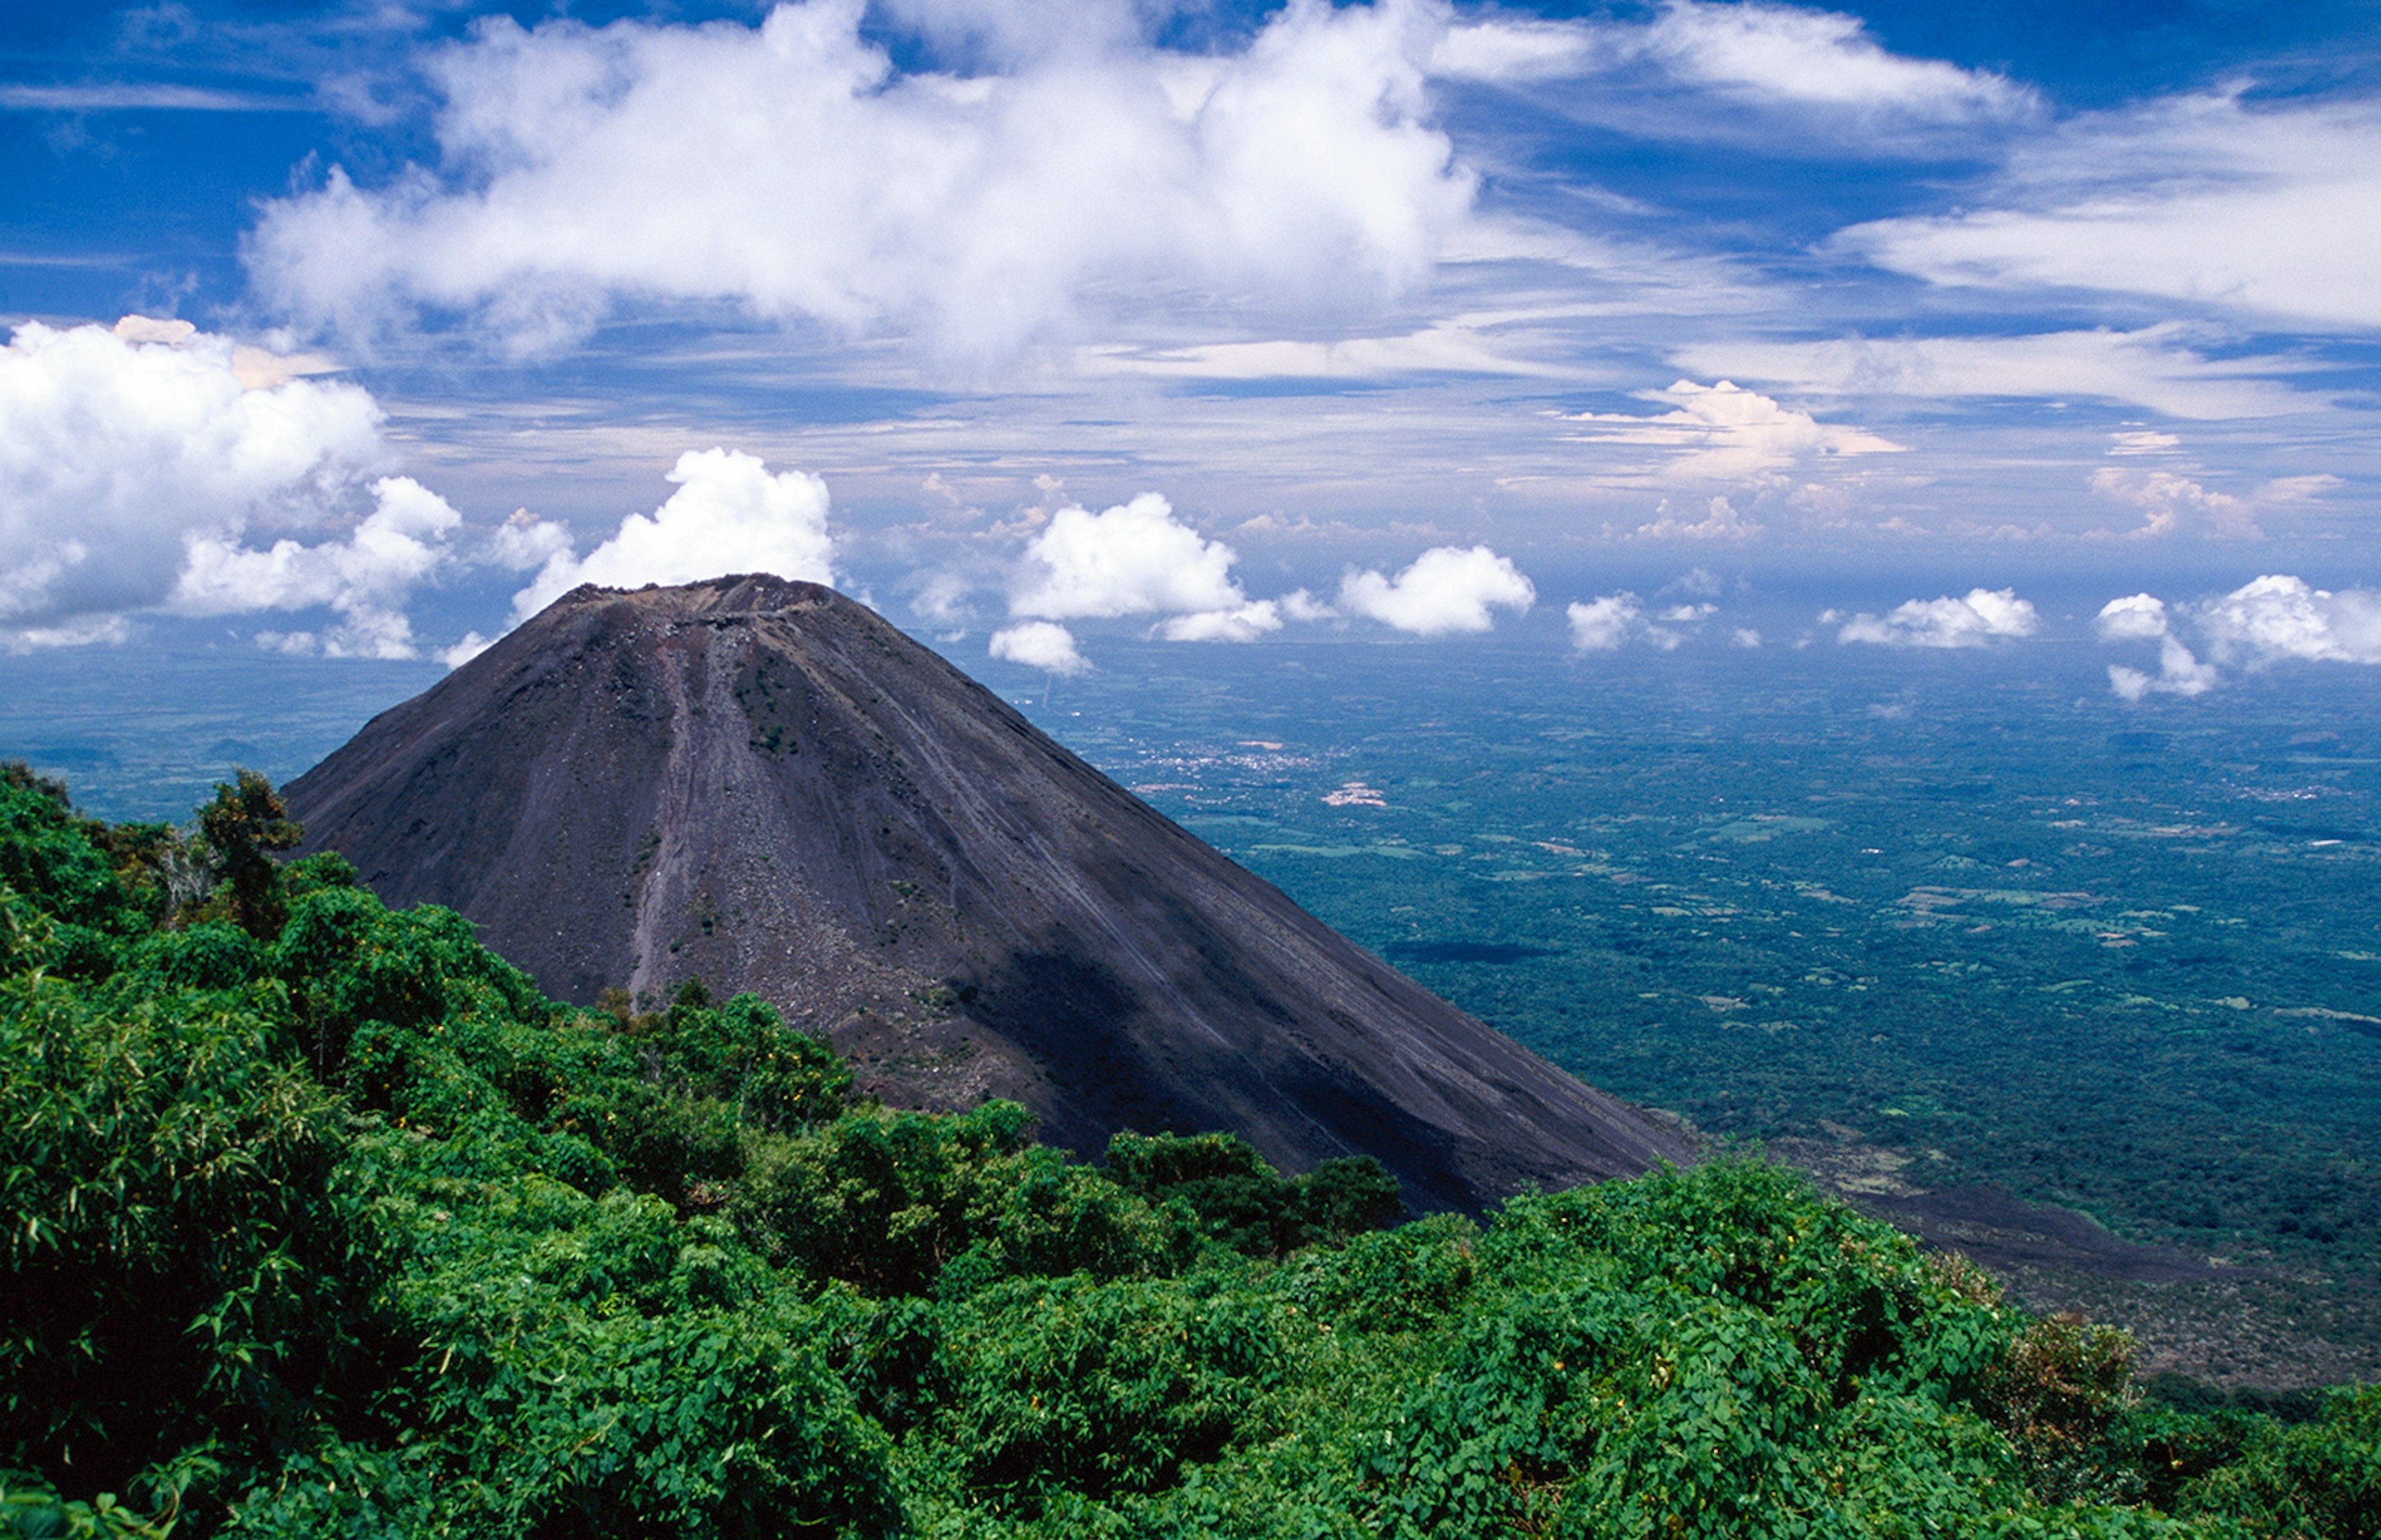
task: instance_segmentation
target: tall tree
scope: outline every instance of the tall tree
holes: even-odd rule
[[[266,940],[277,934],[287,915],[287,903],[277,878],[277,868],[268,852],[292,849],[302,837],[301,826],[288,818],[285,803],[267,777],[254,770],[238,768],[235,784],[218,783],[214,801],[200,810],[199,820],[203,838],[215,859],[220,877],[227,889],[232,918],[253,935]]]

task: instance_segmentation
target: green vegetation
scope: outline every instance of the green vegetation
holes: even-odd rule
[[[1744,1158],[1510,1203],[1484,1225],[1445,1214],[1383,1229],[1396,1195],[1368,1161],[1285,1179],[1228,1137],[1119,1137],[1104,1168],[1068,1164],[1006,1103],[940,1118],[853,1103],[846,1068],[760,1002],[685,988],[662,1010],[556,1006],[444,911],[387,911],[335,856],[247,868],[287,826],[263,781],[226,787],[193,834],[77,819],[59,787],[17,770],[0,776],[0,1532],[27,1535],[2371,1535],[2381,1523],[2381,1389],[2336,1392],[2304,1423],[2137,1395],[2123,1335],[2011,1309],[1986,1277],[1820,1197],[1791,1173]]]

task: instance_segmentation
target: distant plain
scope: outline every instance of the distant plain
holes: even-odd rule
[[[1891,655],[1824,642],[1810,647],[1566,656],[1523,646],[1308,645],[1188,657],[1161,644],[1109,647],[1101,671],[1017,700],[1086,757],[1417,979],[1590,1081],[1804,1164],[1888,1214],[1921,1192],[1955,1194],[1933,1215],[2034,1300],[2132,1324],[2152,1366],[2272,1384],[2348,1378],[2381,1365],[2381,713],[2361,679],[2316,668],[2279,669],[2201,699],[2129,704],[2109,695],[2101,649]],[[2145,1251],[2040,1239],[2067,1217],[2012,1211],[1981,1230],[1961,1224],[1980,1188],[2080,1212]]]

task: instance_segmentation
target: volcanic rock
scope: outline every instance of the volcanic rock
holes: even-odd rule
[[[748,576],[629,592],[581,586],[421,695],[376,717],[349,743],[284,788],[310,850],[336,849],[393,905],[432,902],[456,909],[552,995],[587,1004],[612,984],[660,1000],[682,979],[761,995],[852,1058],[863,1087],[891,1105],[950,1110],[1000,1095],[1026,1105],[1048,1142],[1096,1155],[1113,1131],[1233,1131],[1287,1172],[1354,1153],[1382,1159],[1417,1208],[1477,1208],[1518,1190],[1632,1173],[1686,1152],[1675,1134],[1640,1110],[1581,1084],[1368,955],[1044,735],[1007,704],[861,605],[821,585]]]

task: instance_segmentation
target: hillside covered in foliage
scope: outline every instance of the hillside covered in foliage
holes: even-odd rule
[[[387,911],[336,856],[278,863],[296,837],[270,786],[245,773],[185,830],[79,819],[61,788],[10,767],[0,792],[0,1534],[446,1535],[1829,1536],[2252,1534],[2363,1537],[2381,1532],[2381,1389],[2340,1390],[2299,1424],[2140,1397],[2121,1334],[2009,1308],[1987,1277],[1819,1196],[1790,1172],[1747,1157],[1408,1222],[1380,1168],[1360,1159],[1283,1179],[1228,1136],[1119,1136],[1099,1167],[1041,1148],[1012,1105],[935,1117],[853,1103],[846,1067],[750,996],[719,1003],[690,985],[662,1009],[557,1006],[444,910]]]

